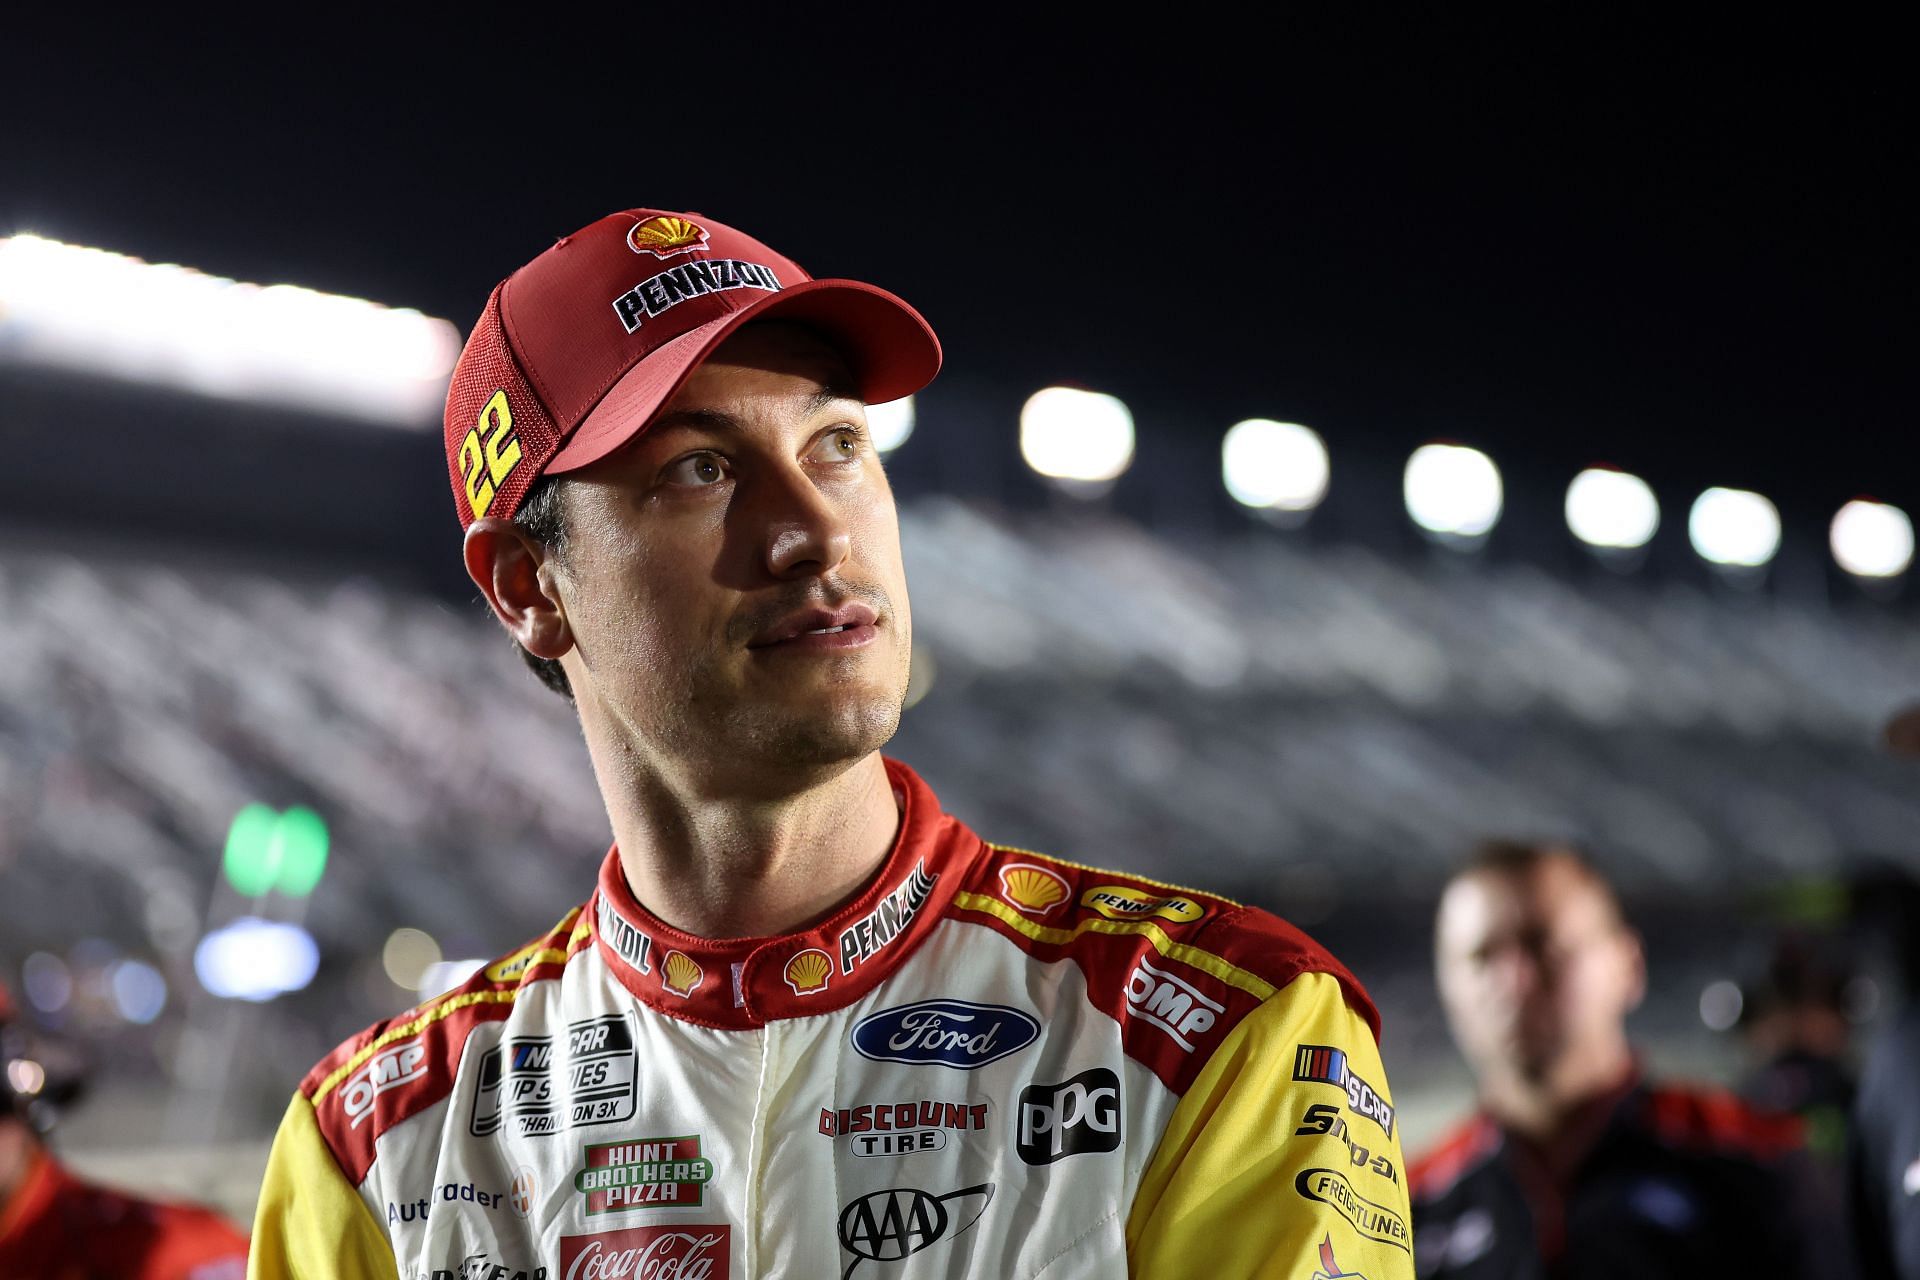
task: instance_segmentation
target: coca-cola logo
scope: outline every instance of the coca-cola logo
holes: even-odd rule
[[[1014,1008],[948,999],[936,999],[884,1010],[862,1019],[855,1027],[851,1038],[856,1051],[869,1059],[914,1064],[938,1064],[969,1071],[1023,1049],[1038,1037],[1041,1025],[1033,1016]]]
[[[563,1280],[727,1280],[730,1275],[730,1224],[690,1224],[649,1227],[561,1238],[561,1261]]]

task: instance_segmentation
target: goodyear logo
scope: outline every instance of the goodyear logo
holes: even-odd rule
[[[1081,904],[1113,919],[1138,919],[1155,917],[1182,924],[1197,921],[1205,915],[1205,908],[1190,898],[1177,895],[1158,895],[1132,886],[1108,885],[1089,889],[1081,898]]]

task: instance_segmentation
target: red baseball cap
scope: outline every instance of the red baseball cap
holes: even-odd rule
[[[774,317],[807,324],[841,352],[866,402],[879,404],[921,390],[942,364],[939,340],[917,310],[884,289],[847,279],[814,279],[796,263],[743,233],[699,214],[635,209],[609,215],[562,239],[495,287],[453,370],[444,417],[449,474],[463,528],[482,515],[510,518],[537,477],[579,469],[637,439],[698,365],[741,324]]]

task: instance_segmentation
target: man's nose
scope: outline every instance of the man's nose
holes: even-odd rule
[[[765,566],[774,577],[784,579],[817,576],[836,569],[851,556],[851,530],[837,504],[817,486],[804,470],[794,465],[767,477],[759,515],[763,521]]]

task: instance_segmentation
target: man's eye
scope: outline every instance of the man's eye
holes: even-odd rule
[[[847,426],[832,431],[822,438],[815,447],[815,455],[818,460],[836,462],[849,461],[859,457],[865,442],[864,434],[857,427]]]
[[[708,486],[719,482],[725,475],[725,469],[718,456],[708,453],[696,453],[676,461],[666,470],[665,479],[670,483],[696,487]]]

